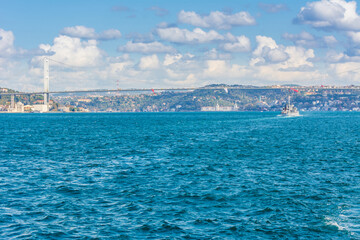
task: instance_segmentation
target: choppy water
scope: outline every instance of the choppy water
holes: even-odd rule
[[[7,239],[249,239],[360,239],[360,113],[308,113],[301,117],[291,118],[278,117],[273,113],[139,113],[127,114],[0,114],[1,127],[0,154],[0,239]]]

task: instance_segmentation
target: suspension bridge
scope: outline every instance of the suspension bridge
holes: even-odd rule
[[[181,91],[208,90],[224,90],[228,93],[228,90],[289,90],[295,88],[300,91],[319,90],[360,90],[360,86],[297,86],[281,86],[277,85],[273,86],[245,86],[241,85],[237,86],[232,86],[220,85],[216,86],[196,87],[169,88],[144,88],[114,89],[103,89],[81,90],[50,91],[49,88],[50,77],[49,70],[49,58],[44,58],[44,90],[35,92],[14,92],[8,93],[4,92],[0,93],[0,97],[3,96],[11,96],[10,108],[13,109],[15,108],[15,96],[28,95],[28,96],[35,95],[43,95],[44,101],[42,112],[49,112],[49,106],[50,94],[62,94],[85,93],[104,93],[127,92],[152,92]]]

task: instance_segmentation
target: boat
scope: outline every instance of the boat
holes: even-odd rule
[[[291,117],[296,116],[300,116],[298,109],[293,105],[292,105],[290,100],[290,96],[289,94],[288,101],[288,102],[283,109],[281,113],[281,116],[287,116]]]

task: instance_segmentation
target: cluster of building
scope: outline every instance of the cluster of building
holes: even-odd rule
[[[221,90],[202,90],[183,92],[161,92],[154,94],[137,94],[133,93],[123,94],[86,95],[78,96],[65,95],[52,96],[52,100],[48,102],[43,100],[42,96],[33,97],[16,97],[16,103],[13,94],[10,102],[9,97],[0,99],[0,111],[5,112],[19,113],[26,112],[46,112],[50,111],[65,112],[153,112],[198,111],[218,112],[245,111],[280,111],[286,103],[288,94],[292,94],[292,103],[301,111],[360,111],[360,87],[339,88],[326,86],[318,87],[296,87],[300,92],[287,90],[290,88],[278,89],[280,86],[273,86],[274,90],[264,89],[236,90],[232,89]],[[0,88],[0,92],[8,93],[8,89],[4,88]]]
[[[201,111],[207,111],[211,112],[216,111],[220,111],[221,113],[221,111],[225,112],[232,111],[238,111],[239,109],[239,108],[235,102],[234,106],[220,106],[218,102],[216,105],[217,106],[207,106],[201,107]]]
[[[44,112],[48,112],[49,110],[49,106],[44,104],[25,105],[21,102],[16,102],[18,103],[13,104],[13,106],[10,105],[10,106],[6,108],[6,105],[4,109],[4,110],[8,112],[15,113],[35,112],[43,113]]]

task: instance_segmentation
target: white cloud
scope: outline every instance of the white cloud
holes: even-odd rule
[[[174,27],[171,28],[159,28],[157,29],[157,33],[161,39],[172,42],[177,43],[191,44],[202,43],[208,43],[213,41],[224,40],[223,36],[217,32],[213,30],[206,32],[199,28],[195,28],[192,32],[186,29],[182,29]]]
[[[315,57],[313,49],[306,49],[302,47],[296,46],[287,46],[277,45],[275,41],[272,38],[264,36],[257,36],[256,39],[258,44],[257,48],[253,52],[253,57],[250,62],[250,66],[265,65],[272,65],[273,68],[284,71],[301,71],[313,67],[313,63],[309,60]]]
[[[359,84],[360,82],[360,73],[359,66],[358,62],[349,62],[345,63],[341,63],[331,64],[330,67],[334,74],[338,80],[338,83],[343,85],[352,84]]]
[[[117,39],[121,37],[121,34],[119,30],[113,29],[106,30],[100,33],[95,33],[95,29],[86,27],[84,26],[76,26],[72,27],[68,27],[64,28],[61,32],[61,34],[66,35],[72,37],[86,39],[107,40]]]
[[[223,60],[208,60],[204,69],[201,73],[199,78],[205,80],[212,82],[216,81],[220,83],[218,80],[222,79],[221,83],[229,84],[251,84],[253,80],[253,70],[247,66],[237,64],[233,64],[229,61]]]
[[[72,38],[68,36],[61,35],[54,39],[53,45],[43,44],[38,47],[48,53],[53,53],[50,58],[68,65],[80,67],[87,67],[99,65],[102,61],[104,54],[97,46],[97,41],[95,40],[82,41],[81,39],[77,38]],[[36,62],[42,59],[44,57],[35,57],[32,62]]]
[[[9,56],[15,53],[15,49],[13,44],[14,42],[14,36],[12,32],[13,31],[6,31],[2,29],[0,29],[0,56]]]
[[[168,76],[172,79],[176,79],[179,78],[180,74],[175,72],[174,70],[170,69],[165,69],[167,76]]]
[[[291,34],[287,33],[283,34],[283,38],[291,41],[296,45],[305,47],[309,48],[328,47],[334,46],[337,42],[336,38],[335,37],[331,35],[322,37],[316,37],[311,34],[307,32],[304,31],[299,34]]]
[[[0,86],[10,88],[17,90],[29,91],[38,90],[34,86],[34,75],[29,71],[29,67],[25,61],[23,61],[24,57],[28,56],[29,52],[25,50],[18,48],[14,48],[14,41],[15,37],[12,31],[7,31],[3,29],[0,29]],[[35,83],[41,83],[41,79],[36,79]]]
[[[176,25],[174,24],[170,24],[166,22],[159,22],[161,23],[157,24],[157,28],[167,28],[176,27]]]
[[[149,54],[150,53],[167,53],[176,52],[176,51],[173,47],[169,46],[167,46],[159,42],[143,43],[134,43],[130,41],[124,46],[122,46],[118,48],[118,51],[130,53],[132,52],[137,53]]]
[[[34,79],[29,76],[29,69],[27,65],[22,61],[14,60],[16,59],[2,58],[0,56],[0,86],[17,90],[23,90],[32,91],[35,89],[32,84],[31,84]],[[40,83],[40,79],[37,81]]]
[[[345,54],[336,52],[335,50],[331,50],[327,52],[325,57],[326,61],[331,62],[339,62],[344,58]]]
[[[210,28],[225,29],[229,29],[235,26],[239,26],[254,25],[256,22],[254,18],[247,12],[240,12],[233,14],[226,14],[222,12],[217,11],[213,12],[206,16],[201,16],[195,12],[191,11],[187,12],[183,10],[178,14],[178,20],[180,23],[184,23],[199,27]]]
[[[306,67],[311,68],[313,67],[313,63],[309,60],[313,59],[315,56],[313,49],[306,49],[301,47],[293,46],[289,46],[284,49],[286,53],[289,57],[285,63],[281,66],[283,70],[289,69],[293,69],[301,71],[302,68],[307,69]]]
[[[331,46],[335,45],[338,41],[337,40],[334,36],[330,35],[331,36],[325,36],[324,35],[323,40],[327,46]]]
[[[257,47],[253,52],[253,55],[257,56],[261,56],[264,48],[267,47],[271,49],[279,48],[275,41],[270,37],[262,36],[258,35],[257,37],[256,35]]]
[[[212,49],[204,53],[204,55],[205,59],[212,60],[228,60],[232,58],[231,54],[229,53],[219,53],[216,48],[212,48]]]
[[[245,36],[240,36],[236,38],[236,42],[232,43],[225,43],[222,47],[222,49],[228,52],[247,52],[251,51],[251,44],[249,38],[248,38]]]
[[[182,59],[183,55],[179,54],[175,54],[171,55],[170,54],[166,54],[164,60],[163,64],[164,66],[168,66],[173,64],[177,62],[181,59]]]
[[[171,80],[167,79],[166,79],[163,81],[171,86],[173,85],[182,86],[188,87],[195,86],[198,81],[197,77],[192,73],[191,73],[186,76],[185,75],[185,80],[178,79],[179,77],[179,75],[173,75],[169,74],[172,78]]]
[[[154,55],[142,57],[140,60],[139,67],[142,70],[148,70],[155,69],[159,68],[159,60],[157,56],[158,55],[152,54]]]
[[[271,37],[261,36],[256,36],[257,46],[257,47],[253,52],[253,56],[255,56],[255,59],[251,59],[254,64],[260,63],[264,63],[267,57],[271,51],[278,49],[279,51],[279,47],[276,43]]]
[[[187,54],[166,55],[164,59],[163,66],[167,69],[171,69],[173,72],[183,76],[184,74],[195,71],[196,72],[199,68],[201,64],[201,61],[198,61],[197,57],[189,53],[185,53]]]
[[[280,48],[273,49],[267,52],[267,55],[265,57],[268,62],[275,63],[286,61],[289,57],[289,56],[284,48],[280,47]]]
[[[208,60],[207,63],[207,69],[205,69],[205,74],[206,76],[210,76],[214,77],[215,76],[220,76],[225,73],[228,72],[225,60]]]
[[[360,44],[360,32],[351,32],[351,31],[347,33],[347,35],[350,39],[352,43],[356,44]]]
[[[295,20],[296,23],[307,24],[311,25],[312,27],[317,28],[328,30],[353,31],[360,31],[360,17],[357,13],[356,9],[358,4],[354,1],[348,2],[344,0],[322,0],[320,1],[313,2],[307,3],[306,7],[302,7]]]
[[[325,60],[327,62],[333,63],[337,63],[356,62],[360,62],[360,51],[358,48],[354,48],[345,53],[339,53],[333,50],[326,53]]]

